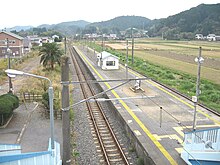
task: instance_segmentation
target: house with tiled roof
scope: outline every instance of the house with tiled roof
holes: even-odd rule
[[[24,38],[20,36],[10,32],[4,31],[0,31],[0,57],[5,56],[6,56],[10,53],[11,56],[14,57],[18,57],[23,55],[24,51],[24,46],[23,42]]]

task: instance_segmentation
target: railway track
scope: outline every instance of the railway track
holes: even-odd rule
[[[97,148],[97,152],[100,158],[100,164],[105,164],[109,165],[112,164],[116,165],[118,164],[122,165],[123,164],[127,165],[130,164],[126,155],[122,147],[117,139],[115,134],[108,120],[103,111],[101,104],[99,102],[93,101],[95,102],[86,102],[87,109],[88,109],[91,122],[93,137],[95,141]],[[85,72],[83,68],[82,62],[78,56],[77,58],[77,53],[74,48],[69,46],[70,55],[74,65],[79,82],[80,81],[85,81],[89,79],[88,74],[84,74]],[[80,83],[84,98],[87,98],[95,95],[94,89],[93,88],[91,84],[87,83]]]

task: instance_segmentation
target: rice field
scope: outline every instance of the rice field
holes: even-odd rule
[[[209,80],[217,84],[220,84],[220,42],[216,42],[194,41],[170,41],[155,39],[135,39],[134,46],[134,56],[141,58],[152,63],[161,65],[172,69],[177,70],[194,75],[198,74],[197,73],[197,63],[193,60],[199,55],[199,47],[202,47],[202,56],[205,60],[202,65],[201,78]],[[105,46],[126,53],[126,41],[121,41],[119,42],[105,42]],[[129,41],[129,55],[131,55],[131,41]]]

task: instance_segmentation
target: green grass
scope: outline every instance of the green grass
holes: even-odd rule
[[[168,58],[154,55],[149,52],[137,51],[135,51],[135,56],[149,62],[157,65],[164,66],[171,69],[176,70],[196,76],[197,74],[197,67],[196,63],[194,64],[189,63],[178,60]],[[217,84],[220,84],[220,74],[219,70],[214,69],[206,67],[203,66],[202,69],[201,76],[204,80],[205,79],[212,81]]]

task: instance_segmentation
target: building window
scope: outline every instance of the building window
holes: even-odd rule
[[[7,52],[4,50],[2,50],[2,54],[5,54]]]
[[[7,41],[5,40],[0,40],[0,44],[3,45],[7,45]]]
[[[106,66],[115,66],[115,61],[106,61]]]
[[[15,44],[15,40],[9,40],[9,44]]]

